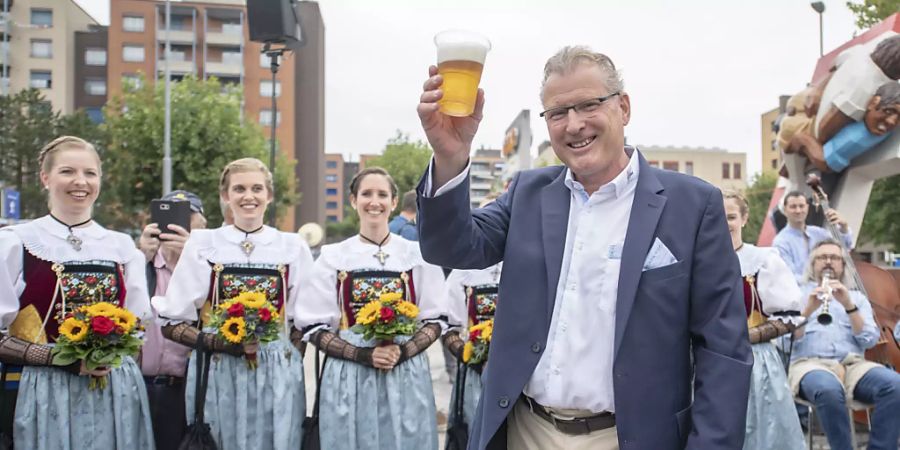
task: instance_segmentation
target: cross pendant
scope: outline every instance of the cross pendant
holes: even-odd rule
[[[240,245],[244,253],[248,256],[252,253],[255,248],[254,244],[248,240],[245,240],[240,243]]]
[[[377,253],[373,254],[373,257],[379,260],[380,264],[383,266],[385,265],[385,261],[389,256],[388,254],[384,253],[382,249],[379,248],[379,250]]]
[[[72,234],[69,234],[66,239],[66,242],[70,244],[76,251],[80,251],[83,241],[79,238]]]

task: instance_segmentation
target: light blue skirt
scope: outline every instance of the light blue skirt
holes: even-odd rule
[[[423,352],[388,371],[383,371],[341,359],[329,358],[325,364],[320,399],[320,430],[321,448],[331,450],[436,450],[438,446],[435,403],[428,360]],[[354,345],[362,347],[373,347],[373,342],[363,340],[361,336],[348,330],[342,330],[339,336]],[[394,342],[400,343],[409,337],[397,337]]]
[[[125,358],[121,367],[112,370],[108,376],[108,384],[105,389],[89,390],[90,377],[73,375],[58,368],[27,366],[23,368],[18,394],[14,426],[14,445],[16,449],[41,450],[66,450],[153,449],[154,445],[150,411],[146,390],[140,369],[132,358]]]
[[[258,366],[255,370],[248,368],[245,358],[221,353],[214,354],[212,358],[204,411],[205,419],[220,450],[295,450],[300,448],[302,433],[302,423],[306,413],[302,358],[299,352],[294,346],[281,340],[261,345],[257,356]],[[191,355],[186,388],[187,423],[193,423],[195,408],[196,351]]]
[[[805,448],[804,437],[782,362],[772,342],[765,342],[752,345],[754,360],[752,371],[743,450],[768,450],[776,447],[782,450],[801,450]]]
[[[471,429],[475,415],[476,409],[482,393],[483,388],[481,376],[478,372],[467,366],[466,367],[466,377],[463,396],[463,415],[465,422],[469,425],[469,429]],[[461,377],[457,375],[452,391],[449,409],[451,423],[455,416],[455,404],[456,400],[457,384],[461,381]]]

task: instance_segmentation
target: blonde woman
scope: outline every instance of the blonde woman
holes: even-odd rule
[[[100,157],[91,144],[77,137],[63,136],[47,144],[39,153],[40,179],[48,195],[50,214],[27,223],[0,229],[0,329],[7,330],[0,338],[0,360],[10,373],[21,370],[13,432],[15,449],[152,449],[154,445],[148,402],[140,369],[132,358],[124,358],[121,366],[114,369],[87,370],[83,361],[63,367],[52,364],[51,347],[60,334],[59,325],[65,316],[78,307],[102,301],[114,303],[126,308],[142,320],[151,319],[144,269],[144,258],[128,235],[106,229],[92,220],[93,206],[100,192],[102,174]],[[109,375],[106,389],[89,389],[89,376]]]
[[[153,297],[152,302],[164,324],[163,334],[170,339],[195,348],[203,348],[214,351],[205,403],[205,418],[220,449],[298,449],[301,441],[301,426],[305,413],[305,396],[301,353],[288,340],[287,332],[299,289],[312,266],[312,256],[306,243],[296,233],[284,233],[263,224],[266,209],[272,201],[274,189],[272,175],[264,164],[257,159],[245,158],[228,163],[220,178],[220,197],[233,213],[233,224],[210,230],[194,230],[185,246],[165,296]],[[249,369],[244,356],[253,351],[245,345],[230,344],[216,334],[216,329],[206,326],[206,310],[246,292],[261,292],[282,313],[286,330],[278,341],[260,345],[257,356],[258,366],[255,370]],[[194,389],[188,388],[186,396],[187,416],[194,417]],[[187,386],[194,386],[195,371],[189,369]],[[196,351],[191,359],[191,364],[198,362]]]

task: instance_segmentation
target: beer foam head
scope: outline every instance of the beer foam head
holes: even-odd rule
[[[440,33],[435,36],[434,41],[437,47],[437,58],[439,64],[448,61],[464,60],[484,64],[487,52],[491,49],[490,41],[485,37],[475,33],[458,30],[449,30]]]

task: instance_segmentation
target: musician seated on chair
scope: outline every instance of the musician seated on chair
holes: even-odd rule
[[[780,254],[790,268],[799,284],[804,282],[804,271],[812,248],[818,243],[832,236],[827,229],[806,223],[809,212],[809,206],[806,196],[800,191],[791,191],[784,196],[783,201],[784,211],[788,224],[776,236],[772,245],[777,248]],[[852,235],[847,223],[835,209],[827,209],[825,213],[826,219],[841,235],[842,240],[848,248],[852,248]]]
[[[796,331],[788,378],[793,394],[813,404],[830,446],[834,450],[851,448],[851,431],[847,405],[852,400],[875,406],[871,416],[869,449],[897,449],[897,442],[900,435],[900,374],[879,364],[864,360],[863,352],[877,343],[879,335],[870,303],[863,291],[858,289],[843,259],[844,252],[838,242],[828,239],[818,243],[813,250],[807,266],[805,282],[801,287],[805,294],[801,313],[808,318],[807,326]]]

